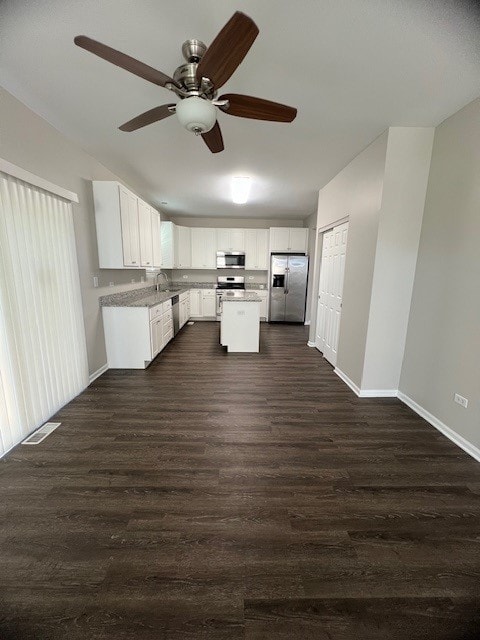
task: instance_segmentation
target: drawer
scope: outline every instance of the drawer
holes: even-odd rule
[[[174,333],[173,332],[173,326],[172,329],[166,334],[164,334],[164,342],[165,344],[169,342],[173,337]]]
[[[149,309],[149,319],[152,320],[162,315],[163,311],[163,304],[161,303],[159,304],[154,306]]]
[[[163,312],[164,313],[169,310],[171,310],[172,304],[171,298],[162,304],[162,308]]]
[[[169,320],[173,320],[173,318],[172,309],[170,308],[165,312],[163,313],[162,318],[163,322],[168,322]]]
[[[182,302],[187,299],[189,299],[190,293],[190,291],[186,291],[186,292],[181,293],[179,297],[179,300]]]

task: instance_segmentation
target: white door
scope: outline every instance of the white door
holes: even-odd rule
[[[334,366],[336,365],[342,302],[345,261],[348,230],[348,221],[323,234],[322,250],[318,296],[315,345],[323,354],[326,359]]]

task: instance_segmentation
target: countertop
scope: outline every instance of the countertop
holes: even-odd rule
[[[255,293],[251,292],[247,292],[244,296],[235,296],[237,297],[231,296],[231,297],[226,293],[222,295],[222,302],[237,302],[235,303],[244,302],[260,302],[263,300]]]
[[[148,287],[138,290],[104,296],[100,297],[100,305],[103,307],[152,307],[162,303],[182,293],[190,290],[192,286],[186,286],[174,291],[155,291],[155,287]]]
[[[191,289],[216,289],[216,283],[197,283],[189,282],[188,284],[172,283],[171,287],[175,289],[167,291],[163,290],[157,292],[154,286],[145,287],[120,293],[106,295],[99,298],[100,306],[105,307],[152,307],[166,301]],[[246,293],[244,297],[235,299],[224,296],[224,300],[234,301],[251,302],[262,301],[252,290],[254,285],[247,285]],[[260,290],[257,284],[256,290]]]

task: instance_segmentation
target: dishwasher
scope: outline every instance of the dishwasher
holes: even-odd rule
[[[172,304],[173,329],[174,335],[174,336],[178,333],[179,329],[179,295],[176,295],[171,298]]]

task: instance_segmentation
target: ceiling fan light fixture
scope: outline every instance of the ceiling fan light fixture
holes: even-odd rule
[[[176,107],[176,114],[180,123],[189,131],[198,135],[210,131],[216,123],[216,107],[208,100],[196,96],[192,96],[179,101]]]
[[[248,200],[249,195],[251,186],[251,178],[247,176],[235,176],[232,181],[232,197],[233,203],[238,204],[245,204]]]

